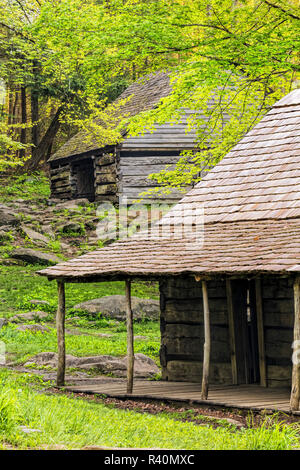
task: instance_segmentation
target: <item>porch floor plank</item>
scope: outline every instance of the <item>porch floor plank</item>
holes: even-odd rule
[[[96,378],[93,383],[85,383],[83,379],[77,384],[69,384],[64,388],[69,391],[92,394],[101,394],[109,397],[122,398],[140,398],[160,400],[173,400],[185,402],[193,402],[201,404],[224,406],[238,408],[263,410],[263,409],[283,411],[289,413],[290,409],[289,401],[290,399],[290,390],[287,388],[265,388],[258,385],[234,385],[226,386],[222,385],[210,386],[207,401],[201,399],[201,384],[184,382],[153,381],[138,379],[135,380],[132,395],[128,395],[126,391],[126,379],[102,378]]]

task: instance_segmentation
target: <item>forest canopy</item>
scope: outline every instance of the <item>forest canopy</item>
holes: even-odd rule
[[[197,129],[198,149],[196,154],[184,154],[174,171],[166,170],[152,177],[167,188],[179,187],[198,179],[199,169],[217,163],[228,151],[262,116],[275,102],[299,84],[299,24],[300,16],[298,0],[110,0],[104,1],[84,0],[30,0],[1,0],[0,25],[0,76],[5,84],[8,96],[7,104],[3,106],[0,124],[0,170],[20,163],[33,170],[77,130],[83,128],[99,136],[99,147],[103,138],[117,141],[120,137],[119,130],[129,119],[125,116],[117,129],[114,117],[118,115],[118,107],[110,105],[131,81],[163,69],[170,74],[173,92],[163,100],[158,108],[129,120],[129,132],[135,134],[158,123],[180,119],[181,108],[188,107],[197,111],[188,124]]]

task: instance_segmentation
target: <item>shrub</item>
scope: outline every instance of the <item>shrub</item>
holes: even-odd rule
[[[0,392],[0,433],[8,433],[12,431],[15,427],[19,420],[19,412],[17,399],[15,391],[11,389],[3,389],[5,390]]]

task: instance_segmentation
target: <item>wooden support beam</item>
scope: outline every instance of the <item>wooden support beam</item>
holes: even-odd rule
[[[207,282],[202,280],[203,309],[204,313],[204,340],[203,363],[202,386],[201,398],[206,401],[208,396],[209,378],[210,354],[210,320],[208,299],[208,295]]]
[[[64,282],[58,281],[58,306],[56,319],[58,350],[57,378],[57,386],[63,386],[65,381],[65,287]]]
[[[262,291],[261,288],[261,278],[256,278],[255,281],[255,287],[256,309],[257,328],[258,342],[258,352],[259,360],[260,382],[261,386],[267,387],[266,363],[265,350],[264,328],[263,313]]]
[[[131,302],[131,281],[126,279],[125,283],[126,297],[127,323],[127,393],[131,394],[133,390],[134,363],[134,347],[133,324],[133,316]]]
[[[230,279],[226,279],[227,306],[228,310],[228,320],[229,330],[230,352],[231,359],[232,379],[232,384],[237,385],[238,383],[237,365],[236,346],[235,332],[234,313],[234,309],[232,289],[232,284]]]
[[[292,411],[299,411],[300,393],[300,359],[298,351],[300,346],[300,277],[297,277],[294,282],[294,328],[293,357],[292,382],[290,402],[290,407]]]

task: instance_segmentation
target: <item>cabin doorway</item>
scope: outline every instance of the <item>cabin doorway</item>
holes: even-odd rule
[[[95,199],[95,179],[94,160],[90,158],[76,162],[72,165],[73,187],[73,196],[76,198],[87,198],[92,203]]]
[[[231,285],[234,335],[235,347],[236,375],[238,384],[256,384],[260,383],[259,357],[258,344],[258,337],[256,307],[255,285],[255,281],[249,280],[234,280],[230,281]]]

